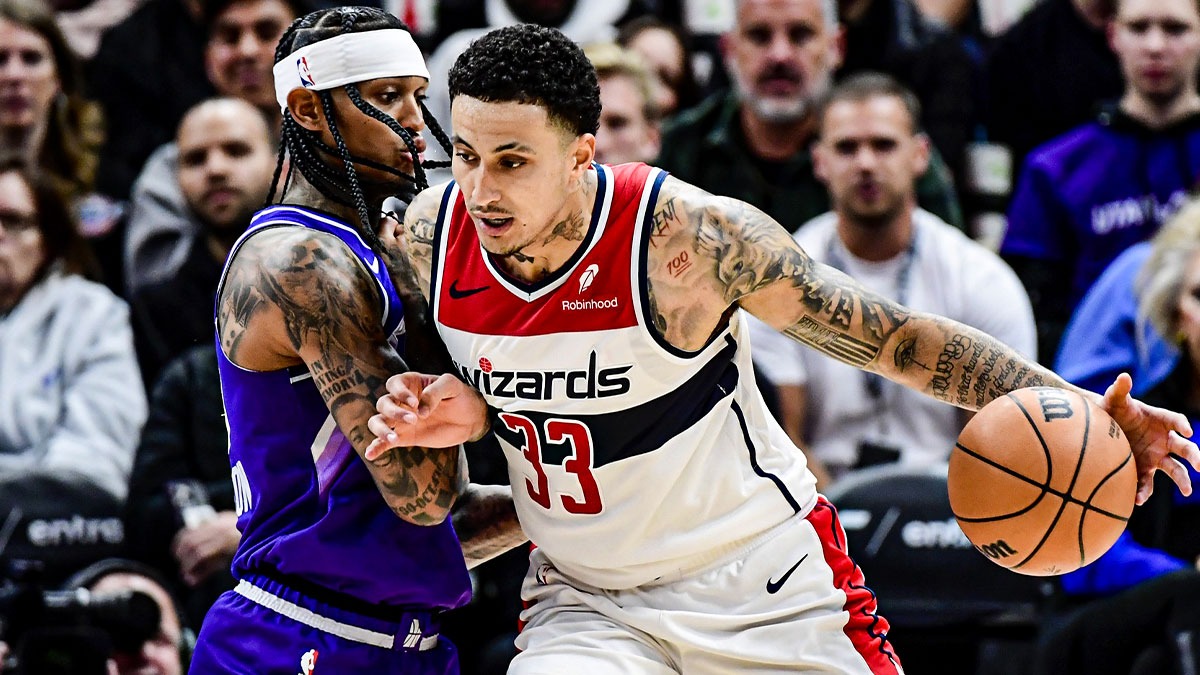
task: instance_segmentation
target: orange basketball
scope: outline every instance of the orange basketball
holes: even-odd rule
[[[1067,573],[1091,562],[1107,551],[1123,532],[1134,507],[1137,479],[1135,462],[1122,430],[1108,414],[1079,394],[1054,387],[1034,387],[1014,391],[987,404],[966,424],[950,457],[948,478],[949,502],[961,528],[976,549],[997,564],[1023,574],[1040,576]]]

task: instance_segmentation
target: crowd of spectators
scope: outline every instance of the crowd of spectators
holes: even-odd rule
[[[1200,175],[1200,1],[1187,0],[382,0],[381,7],[410,22],[429,63],[428,111],[452,134],[446,72],[465,46],[491,28],[525,21],[556,27],[583,46],[597,68],[603,111],[596,143],[598,162],[650,162],[703,189],[749,202],[783,224],[815,259],[837,267],[879,294],[984,329],[1090,390],[1102,391],[1120,371],[1132,373],[1137,395],[1200,419],[1200,210],[1191,200]],[[327,0],[0,0],[0,504],[0,560],[41,559],[46,583],[58,584],[89,563],[115,555],[136,559],[112,573],[152,580],[173,649],[231,580],[227,570],[237,539],[212,331],[212,298],[225,258],[270,190],[281,120],[272,81],[275,46],[289,23]],[[823,487],[870,465],[943,467],[967,413],[851,370],[758,325],[753,339],[759,383],[788,434],[804,450]],[[1058,610],[1030,662],[1047,672],[1169,672],[1181,648],[1159,634],[1091,661],[1073,655],[1110,627],[1102,612],[1145,597],[1144,633],[1193,630],[1178,598],[1191,594],[1200,546],[1197,505],[1164,482],[1109,556],[1057,584]],[[515,551],[474,571],[476,600],[447,623],[469,673],[503,672],[516,626],[524,552]],[[482,458],[472,470],[476,481],[506,482],[504,467]],[[436,143],[428,144],[427,160],[446,159]]]

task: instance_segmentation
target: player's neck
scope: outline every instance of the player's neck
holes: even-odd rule
[[[1127,92],[1120,102],[1120,109],[1126,114],[1152,129],[1164,128],[1186,117],[1200,112],[1200,94],[1193,89],[1189,89],[1173,100],[1160,102],[1153,101],[1132,91]]]
[[[807,114],[797,120],[786,122],[770,122],[758,116],[744,104],[740,113],[741,127],[747,143],[753,155],[768,161],[785,162],[807,148],[815,131],[815,115]]]
[[[316,187],[297,169],[293,169],[291,181],[281,200],[282,203],[299,205],[334,215],[348,223],[361,225],[358,212],[355,207],[341,203],[330,198],[324,194]]]
[[[837,232],[840,240],[848,252],[858,259],[873,262],[881,262],[893,259],[908,250],[912,243],[913,231],[913,210],[911,205],[886,221],[874,222],[857,222],[838,214]]]
[[[585,240],[591,220],[598,183],[595,171],[586,171],[575,188],[571,191],[563,206],[531,243],[516,252],[500,258],[501,267],[509,274],[528,283],[535,283],[557,271],[570,260]]]

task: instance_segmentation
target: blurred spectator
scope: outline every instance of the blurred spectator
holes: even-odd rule
[[[57,26],[51,8],[41,0],[0,0],[0,102],[0,129],[3,150],[20,154],[29,165],[38,166],[72,208],[93,189],[96,177],[97,153],[103,138],[103,127],[99,107],[83,98],[81,75],[75,57]]]
[[[833,0],[738,0],[735,28],[723,37],[722,47],[734,89],[712,96],[701,105],[664,123],[662,151],[656,163],[676,176],[713,193],[733,197],[752,203],[793,232],[802,224],[828,210],[830,197],[814,175],[809,149],[816,135],[815,106],[831,87],[834,71],[841,63],[840,35]],[[960,228],[962,220],[947,168],[935,157],[917,185],[920,205]]]
[[[1134,394],[1146,402],[1186,413],[1194,428],[1200,428],[1200,289],[1200,204],[1194,201],[1183,207],[1151,241],[1127,249],[1105,272],[1085,296],[1064,337],[1057,367],[1072,382],[1099,392],[1108,384],[1101,379],[1123,371],[1134,373]],[[1164,643],[1181,630],[1198,628],[1193,604],[1199,582],[1194,569],[1200,560],[1200,494],[1184,497],[1171,481],[1157,481],[1153,497],[1135,511],[1126,534],[1097,561],[1060,579],[1074,611],[1043,638],[1039,673],[1127,673],[1146,648]],[[1182,672],[1168,665],[1179,653],[1172,648],[1138,673]],[[1121,617],[1119,639],[1108,639],[1103,649],[1094,649],[1095,636],[1111,629],[1114,610]],[[1188,467],[1194,484],[1200,485],[1200,474]],[[1194,651],[1185,652],[1190,659],[1198,656]],[[1095,598],[1112,598],[1099,602],[1088,602]]]
[[[118,675],[182,675],[187,669],[191,643],[194,639],[191,634],[182,624],[176,601],[161,576],[151,569],[134,561],[111,558],[96,563],[76,573],[65,585],[67,590],[85,589],[97,595],[114,594],[129,591],[146,594],[158,604],[159,628],[156,635],[142,644],[140,650],[132,652],[115,651],[109,665],[109,672]]]
[[[976,63],[958,38],[944,27],[925,18],[912,0],[838,0],[839,15],[845,30],[845,52],[838,78],[864,71],[876,71],[890,74],[915,92],[922,105],[921,126],[945,159],[959,186],[964,184],[965,150],[974,133],[979,116],[975,96]]]
[[[224,262],[234,242],[243,233],[255,211],[265,202],[276,159],[266,121],[258,109],[240,99],[222,98],[203,101],[186,114],[181,123],[175,144],[178,155],[176,183],[186,204],[186,215],[197,231],[187,239],[183,261],[171,275],[138,288],[130,297],[136,344],[143,377],[148,386],[155,382],[162,366],[189,347],[198,344],[213,348],[213,300]]]
[[[238,539],[233,492],[228,460],[228,435],[224,418],[214,346],[204,345],[190,349],[169,364],[154,387],[150,402],[150,414],[141,438],[131,478],[126,512],[127,544],[131,556],[160,570],[180,591],[187,625],[197,626],[220,593],[234,586],[229,568]]]
[[[71,0],[56,0],[52,3],[55,10],[57,23],[73,51],[82,59],[86,61],[91,59],[97,51],[102,34],[110,28],[124,20],[134,11],[143,4],[144,0],[84,0],[78,3]]]
[[[701,100],[700,89],[695,77],[693,59],[688,36],[680,26],[666,23],[656,17],[647,15],[633,20],[621,26],[617,38],[618,44],[640,55],[656,77],[655,99],[660,115],[665,117],[698,104]]]
[[[219,96],[243,99],[258,108],[269,121],[269,138],[277,139],[281,114],[275,99],[272,70],[276,44],[291,21],[309,11],[307,0],[214,0],[204,8],[210,35],[204,50],[207,73]],[[199,232],[198,224],[189,210],[176,178],[178,166],[178,149],[174,143],[166,143],[151,155],[134,186],[124,249],[126,284],[129,294],[135,293],[145,285],[170,278],[185,261],[189,245]]]
[[[819,139],[814,148],[815,171],[831,193],[834,210],[801,227],[795,238],[809,255],[854,277],[868,289],[920,311],[940,314],[985,331],[1028,356],[1034,349],[1034,324],[1029,302],[1016,276],[998,257],[930,213],[917,208],[914,184],[929,163],[930,141],[919,130],[920,105],[914,94],[888,75],[865,73],[851,77],[834,88],[820,115]],[[760,370],[778,387],[782,425],[796,443],[826,467],[834,480],[853,469],[894,461],[913,468],[944,465],[966,418],[966,412],[824,356],[759,322],[752,322],[753,355]],[[983,345],[963,344],[959,346],[986,361]],[[974,392],[984,401],[989,378],[980,377]],[[997,382],[1012,378],[1011,371],[990,374]]]
[[[1112,0],[1040,0],[1026,15],[997,39],[988,60],[988,97],[986,123],[989,141],[1005,146],[1010,150],[1013,170],[1019,170],[1033,148],[1093,118],[1099,103],[1118,98],[1123,88],[1120,68],[1106,38],[1105,29],[1112,12]]]
[[[613,43],[594,43],[585,48],[585,52],[596,69],[602,109],[595,143],[595,160],[602,163],[651,162],[658,154],[660,145],[659,113],[654,97],[655,80],[638,55]]]
[[[84,279],[89,254],[58,192],[44,179],[36,177],[13,160],[0,161],[0,511],[8,514],[5,554],[33,558],[47,563],[47,578],[95,559],[121,543],[120,522],[112,521],[125,497],[137,436],[146,415],[146,399],[138,372],[126,304],[101,285]],[[87,532],[61,531],[59,523],[75,523]]]
[[[1150,237],[1184,201],[1186,192],[1200,175],[1200,96],[1195,85],[1200,65],[1200,8],[1194,0],[1119,0],[1110,33],[1127,84],[1118,106],[1106,110],[1099,118],[1036,149],[1027,160],[1011,204],[1001,252],[1021,277],[1031,297],[1039,331],[1039,350],[1047,361],[1056,353],[1059,339],[1072,310],[1105,267],[1130,245]]]
[[[10,160],[0,164],[0,384],[0,476],[9,481],[42,471],[71,477],[123,500],[137,437],[146,414],[146,400],[136,366],[127,307],[109,291],[81,276],[88,253],[60,197],[46,184]]]
[[[102,193],[121,201],[127,200],[134,181],[152,152],[171,139],[183,114],[198,102],[213,95],[214,90],[205,73],[204,53],[205,31],[202,19],[203,0],[147,0],[146,4],[103,35],[97,52],[87,67],[89,90],[103,106],[107,130],[105,143],[100,155],[97,187]]]

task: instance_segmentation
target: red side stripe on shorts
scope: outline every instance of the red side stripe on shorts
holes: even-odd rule
[[[862,571],[850,557],[846,549],[846,537],[837,515],[836,509],[823,497],[819,497],[818,502],[806,519],[813,525],[821,541],[825,560],[834,573],[834,584],[846,593],[845,609],[850,615],[844,631],[873,673],[880,675],[904,675],[899,660],[887,638],[889,627],[887,620],[878,614],[875,594],[866,586]]]

